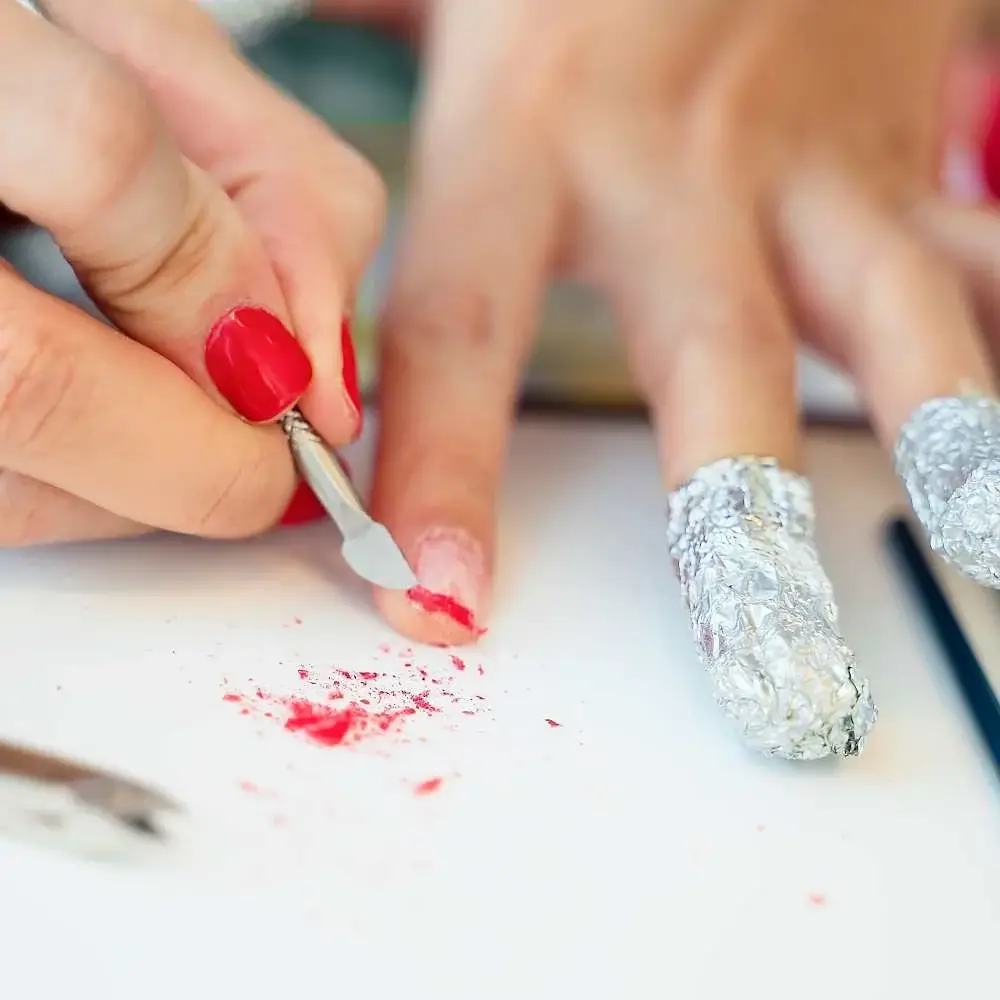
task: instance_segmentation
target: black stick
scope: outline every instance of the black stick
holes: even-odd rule
[[[886,528],[888,546],[900,563],[925,616],[937,639],[969,711],[999,773],[1000,771],[1000,702],[961,626],[923,551],[923,546],[905,519],[893,519]]]

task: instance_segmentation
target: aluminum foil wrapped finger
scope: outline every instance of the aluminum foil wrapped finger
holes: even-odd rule
[[[854,654],[839,633],[831,583],[821,565],[814,540],[814,509],[810,484],[804,477],[782,469],[774,459],[740,457],[720,460],[701,469],[669,497],[668,536],[700,657],[708,672],[717,701],[738,727],[747,745],[766,754],[802,760],[860,753],[877,716],[867,680],[858,673]]]
[[[932,548],[972,580],[993,587],[1000,587],[1000,401],[977,393],[932,399],[920,405],[899,433],[895,449],[896,471],[904,483],[913,508],[927,534]]]

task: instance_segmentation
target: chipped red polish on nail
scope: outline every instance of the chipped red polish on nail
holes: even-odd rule
[[[328,516],[325,510],[316,496],[306,482],[300,482],[285,512],[277,524],[281,526],[291,526],[303,524],[320,520]]]
[[[274,420],[296,404],[308,387],[312,378],[312,368],[307,354],[293,335],[277,317],[262,308],[245,306],[231,310],[218,320],[207,336],[204,348],[205,368],[219,391],[242,417],[255,424]]]
[[[364,413],[361,396],[356,356],[351,330],[350,320],[343,318],[341,326],[342,371],[342,377],[345,391],[358,417],[356,436],[360,436],[363,428]]]
[[[422,586],[417,586],[407,591],[408,599],[427,613],[443,615],[449,618],[461,627],[478,636],[486,634],[486,629],[479,627],[476,622],[474,612],[454,598],[444,594],[436,593]]]

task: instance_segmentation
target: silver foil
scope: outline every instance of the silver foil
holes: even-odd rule
[[[867,680],[858,674],[854,655],[839,633],[831,583],[820,563],[814,540],[814,511],[811,487],[806,478],[783,469],[772,459],[740,457],[720,460],[701,469],[669,497],[668,538],[690,616],[695,642],[713,685],[715,697],[752,749],[790,759],[811,760],[834,754],[849,756],[860,753],[877,716]]]
[[[913,509],[928,535],[931,547],[971,579],[994,588],[1000,587],[1000,402],[979,393],[931,399],[920,406],[900,431],[895,448],[895,470],[905,484]]]

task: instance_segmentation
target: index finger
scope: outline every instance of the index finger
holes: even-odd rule
[[[245,418],[255,423],[273,420],[299,401],[311,381],[310,360],[283,322],[286,309],[281,289],[265,252],[222,188],[180,154],[142,90],[108,58],[23,8],[0,5],[0,116],[7,135],[14,135],[0,169],[0,200],[49,230],[103,311],[135,339],[164,355],[214,395],[217,390]]]

